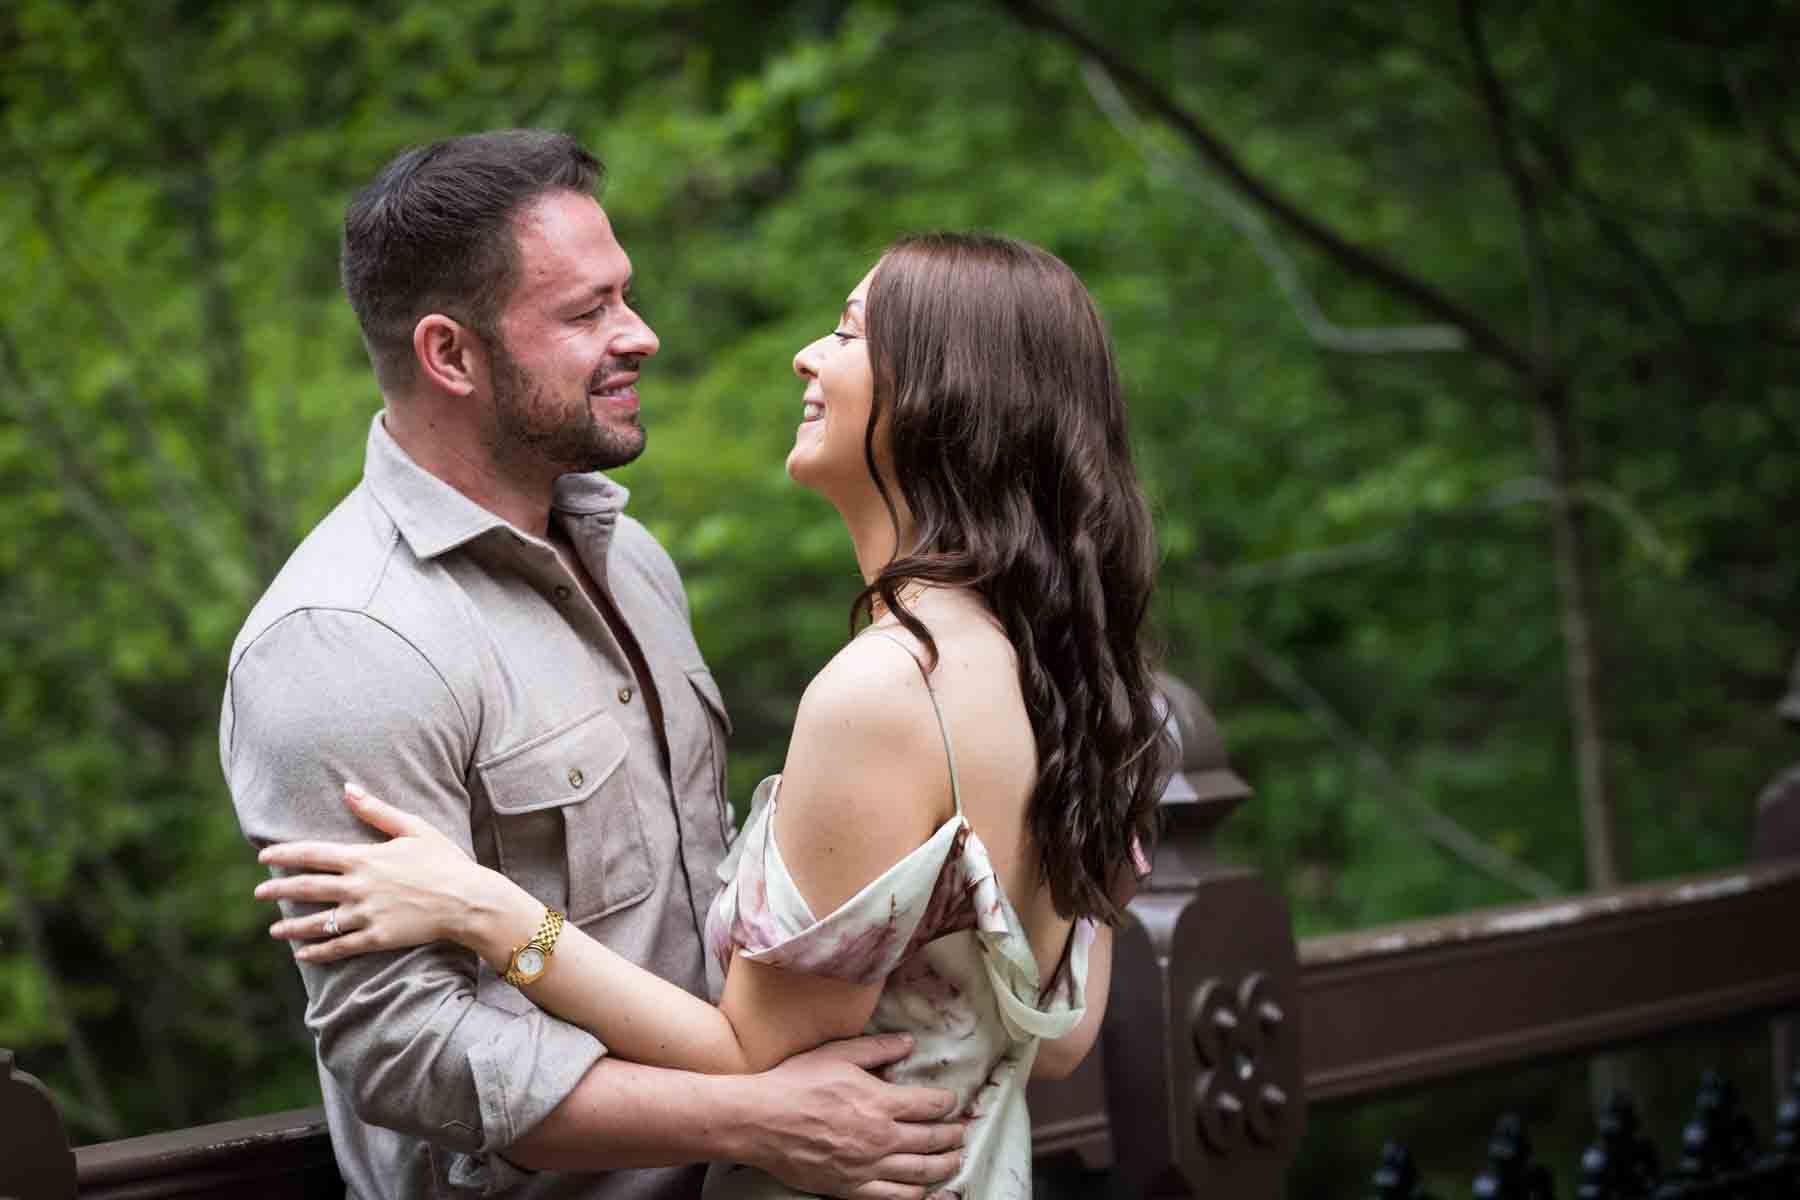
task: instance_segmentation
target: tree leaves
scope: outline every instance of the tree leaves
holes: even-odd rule
[[[1543,488],[1515,379],[1466,355],[1348,356],[1320,350],[1256,246],[1193,178],[1154,167],[1183,147],[1150,122],[1130,141],[1100,107],[1076,56],[988,5],[936,2],[378,4],[20,1],[0,24],[0,427],[0,765],[0,830],[18,865],[0,883],[0,1038],[59,1089],[82,1132],[131,1132],[309,1102],[316,1084],[292,967],[269,941],[216,762],[216,710],[230,638],[287,549],[354,483],[377,394],[334,270],[343,203],[397,149],[456,131],[534,122],[570,129],[609,161],[605,199],[665,347],[644,371],[649,453],[618,476],[685,574],[698,636],[734,711],[733,795],[779,765],[799,690],[842,641],[859,577],[834,511],[785,479],[801,388],[790,367],[891,237],[918,228],[988,227],[1044,243],[1082,273],[1111,322],[1165,559],[1157,616],[1175,671],[1203,686],[1258,797],[1225,828],[1226,845],[1288,889],[1302,931],[1325,931],[1516,898],[1518,890],[1470,869],[1422,834],[1417,801],[1566,888],[1583,878]],[[1756,788],[1792,751],[1770,713],[1789,660],[1800,568],[1786,532],[1800,501],[1795,182],[1778,149],[1796,140],[1777,48],[1794,35],[1792,5],[1499,12],[1483,26],[1542,208],[1546,253],[1562,289],[1556,335],[1581,390],[1577,419],[1623,822],[1640,876],[1738,860]],[[1209,120],[1240,156],[1310,213],[1431,279],[1513,338],[1530,328],[1517,226],[1454,13],[1373,5],[1080,4],[1059,5]],[[1421,315],[1275,230],[1270,236],[1322,313],[1347,328],[1415,323]],[[21,941],[26,905],[46,931],[42,954]]]

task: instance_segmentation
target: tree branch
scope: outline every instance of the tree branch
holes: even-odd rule
[[[36,159],[15,140],[10,147],[30,186],[37,223],[72,289],[122,354],[128,358],[132,369],[126,372],[126,381],[117,385],[118,411],[123,415],[138,454],[154,474],[168,504],[178,517],[177,524],[190,529],[203,529],[197,507],[187,483],[159,446],[152,418],[152,407],[134,381],[151,373],[143,368],[148,359],[142,351],[132,326],[121,315],[75,251],[62,220],[54,191]],[[14,350],[15,370],[22,376],[22,361]]]
[[[68,439],[59,422],[25,376],[17,347],[8,331],[0,327],[0,374],[9,378],[12,386],[7,389],[18,401],[22,423],[54,454],[66,497],[77,515],[114,557],[120,567],[129,571],[155,606],[178,644],[191,644],[192,630],[184,607],[155,586],[154,558],[148,546],[132,535],[121,517],[120,506]]]
[[[1564,648],[1567,693],[1574,739],[1588,884],[1590,890],[1617,887],[1624,878],[1617,827],[1617,815],[1608,772],[1600,678],[1602,669],[1594,630],[1576,448],[1566,391],[1550,391],[1540,396],[1535,407],[1535,428],[1539,457],[1552,494],[1550,513]]]
[[[1285,583],[1310,576],[1337,572],[1392,558],[1435,533],[1458,533],[1488,514],[1525,503],[1553,504],[1556,492],[1541,475],[1509,480],[1491,489],[1483,498],[1459,509],[1437,510],[1415,517],[1385,531],[1354,542],[1303,549],[1285,555],[1214,569],[1210,579],[1222,587],[1240,590]],[[1589,480],[1574,489],[1577,501],[1612,516],[1646,559],[1672,574],[1678,565],[1678,555],[1645,514],[1617,489]]]
[[[996,0],[1022,23],[1055,35],[1085,57],[1097,61],[1122,88],[1175,129],[1186,143],[1256,205],[1353,273],[1409,301],[1423,311],[1464,331],[1472,347],[1518,374],[1529,377],[1535,373],[1532,357],[1468,308],[1369,249],[1361,247],[1298,208],[1271,185],[1254,175],[1217,136],[1141,71],[1057,13],[1034,0]]]
[[[1527,274],[1532,332],[1532,356],[1540,376],[1554,373],[1556,366],[1554,295],[1550,284],[1547,251],[1538,198],[1531,178],[1519,156],[1512,127],[1510,103],[1494,69],[1481,26],[1478,0],[1462,0],[1458,11],[1498,160],[1511,188],[1517,209],[1523,256]]]
[[[1259,213],[1230,192],[1187,171],[1153,145],[1107,70],[1092,58],[1083,62],[1083,77],[1097,106],[1120,134],[1148,160],[1152,168],[1172,180],[1193,185],[1211,207],[1233,225],[1259,255],[1311,339],[1324,349],[1341,352],[1371,354],[1459,351],[1467,348],[1467,338],[1459,327],[1444,325],[1347,328],[1328,318],[1305,283],[1294,260],[1281,248]]]
[[[161,99],[174,93],[153,77],[140,43],[112,47],[121,80],[140,105],[167,162],[189,164],[186,173],[167,189],[172,207],[187,219],[188,244],[199,291],[202,327],[198,332],[210,400],[216,407],[234,470],[227,475],[236,482],[242,518],[259,579],[271,576],[280,565],[279,521],[261,446],[255,436],[244,333],[228,283],[221,272],[223,249],[219,242],[217,197],[219,188],[206,141],[191,131],[178,113],[167,109]]]
[[[1458,13],[1499,162],[1513,190],[1530,290],[1534,357],[1539,369],[1531,384],[1538,455],[1551,491],[1550,512],[1570,717],[1574,739],[1588,888],[1616,887],[1622,879],[1616,808],[1610,785],[1600,688],[1602,671],[1594,630],[1572,402],[1567,381],[1561,379],[1555,340],[1556,316],[1539,201],[1533,182],[1518,154],[1509,100],[1490,59],[1481,25],[1480,0],[1461,0]]]
[[[1376,747],[1357,732],[1348,720],[1290,664],[1251,636],[1243,634],[1243,647],[1250,665],[1271,686],[1300,706],[1359,768],[1377,777],[1384,784],[1383,796],[1405,808],[1428,840],[1483,874],[1535,898],[1548,898],[1563,891],[1553,879],[1492,845],[1407,788],[1394,767]]]
[[[1687,307],[1667,275],[1613,213],[1623,211],[1640,220],[1668,220],[1670,214],[1646,214],[1595,193],[1579,179],[1569,146],[1545,123],[1524,112],[1508,108],[1515,128],[1528,139],[1549,171],[1554,182],[1578,206],[1602,238],[1639,277],[1697,358],[1703,352]],[[1477,84],[1469,78],[1465,63],[1439,47],[1388,28],[1376,30],[1352,13],[1341,14],[1339,25],[1361,49],[1400,45],[1438,68],[1454,86],[1476,94]],[[1761,225],[1749,216],[1694,216],[1701,225],[1723,222]]]
[[[209,399],[222,411],[221,421],[240,477],[244,521],[258,578],[270,578],[279,567],[283,548],[279,534],[280,516],[276,511],[262,447],[255,435],[249,370],[244,349],[244,334],[233,297],[221,271],[222,249],[218,242],[216,192],[213,180],[203,160],[189,183],[190,243],[200,290],[203,325],[200,336],[204,351]]]

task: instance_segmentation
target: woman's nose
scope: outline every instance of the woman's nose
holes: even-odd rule
[[[794,372],[801,378],[810,380],[816,376],[816,369],[812,362],[818,345],[818,340],[802,348],[795,356],[793,362]]]

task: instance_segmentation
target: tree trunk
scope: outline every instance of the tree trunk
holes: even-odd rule
[[[1626,878],[1617,834],[1617,813],[1606,760],[1606,744],[1601,705],[1602,671],[1591,614],[1591,587],[1579,483],[1579,467],[1566,382],[1540,388],[1535,405],[1536,442],[1541,468],[1552,492],[1550,511],[1558,587],[1568,704],[1573,730],[1588,889],[1597,890],[1617,887]]]

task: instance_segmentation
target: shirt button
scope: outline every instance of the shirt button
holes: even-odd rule
[[[570,588],[565,585],[559,585],[554,588],[553,594],[556,600],[561,601],[566,601],[570,595]]]
[[[633,689],[627,686],[619,689],[617,694],[618,698],[621,703],[629,703],[633,695]]]
[[[584,781],[584,773],[577,767],[571,767],[568,772],[567,779],[572,788],[580,789]]]

